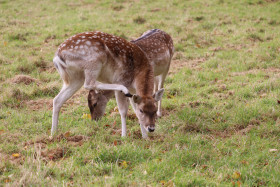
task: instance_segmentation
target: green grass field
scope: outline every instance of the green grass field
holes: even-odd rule
[[[168,1],[110,0],[48,0],[44,1],[26,0],[0,0],[0,174],[0,185],[23,186],[90,186],[216,186],[280,186],[280,5],[278,0],[174,0]],[[81,32],[98,30],[120,36],[129,40],[137,38],[145,31],[154,28],[164,30],[173,37],[176,50],[165,86],[166,90],[163,101],[163,117],[158,120],[156,132],[150,135],[149,140],[143,140],[137,120],[130,108],[128,122],[128,138],[120,138],[120,117],[115,109],[116,103],[114,99],[110,101],[103,119],[97,123],[88,119],[87,92],[84,88],[65,104],[60,115],[58,136],[52,140],[48,138],[50,134],[52,110],[52,99],[59,91],[63,83],[53,65],[52,59],[59,44],[72,35]]]

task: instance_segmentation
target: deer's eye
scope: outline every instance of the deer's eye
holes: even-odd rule
[[[143,110],[140,109],[140,112],[143,113]]]
[[[97,105],[97,103],[94,103],[93,107],[96,107]]]

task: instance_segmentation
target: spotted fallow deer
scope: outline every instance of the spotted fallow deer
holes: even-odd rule
[[[154,75],[152,66],[142,49],[136,45],[123,39],[103,32],[96,31],[82,33],[75,35],[68,39],[60,45],[53,60],[55,66],[63,80],[63,86],[59,94],[53,99],[53,110],[51,136],[53,136],[57,129],[59,112],[63,104],[78,90],[83,86],[89,90],[114,90],[116,93],[117,104],[121,115],[122,129],[122,136],[126,136],[126,116],[128,108],[128,100],[127,96],[132,98],[136,113],[139,120],[143,138],[147,138],[147,131],[154,131],[157,108],[155,103],[160,100],[163,94],[163,88],[153,94]],[[135,93],[133,96],[129,93]]]
[[[158,91],[158,90],[163,88],[164,81],[169,70],[171,59],[174,52],[174,48],[172,38],[165,32],[158,29],[155,29],[144,32],[140,38],[131,41],[131,43],[135,44],[143,50],[147,56],[153,68],[155,77],[154,82],[154,92]],[[109,100],[113,97],[114,93],[113,91],[102,91],[97,93],[94,91],[90,91],[88,95],[88,105],[90,109],[91,115],[92,120],[98,120],[104,115],[106,106]],[[158,107],[157,114],[160,118],[161,114],[161,99],[158,103]]]

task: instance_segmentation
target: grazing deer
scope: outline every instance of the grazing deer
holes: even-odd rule
[[[135,44],[143,50],[147,56],[153,68],[155,77],[154,82],[154,92],[158,91],[158,90],[163,88],[164,81],[169,70],[171,59],[173,55],[174,51],[173,43],[171,37],[165,32],[158,29],[155,29],[144,32],[141,37],[135,40],[131,41],[131,43]],[[102,91],[98,93],[92,90],[88,95],[88,105],[90,109],[91,115],[92,120],[98,120],[104,115],[106,106],[108,102],[113,96],[114,92],[112,91]],[[161,98],[158,103],[158,107],[157,114],[160,118],[161,114]]]
[[[115,92],[119,111],[121,115],[122,129],[122,136],[126,136],[126,118],[128,107],[128,101],[127,97],[132,97],[132,101],[135,108],[136,113],[139,120],[143,138],[147,138],[147,131],[154,131],[156,114],[157,111],[156,102],[160,100],[163,94],[163,89],[159,90],[153,95],[153,87],[154,79],[153,68],[145,54],[140,47],[123,39],[103,32],[96,31],[82,33],[75,35],[68,39],[60,45],[53,60],[55,66],[64,82],[63,86],[59,94],[53,99],[53,110],[51,136],[57,131],[59,112],[63,104],[78,90],[83,86],[89,90],[114,90]],[[136,93],[133,96],[129,93]]]

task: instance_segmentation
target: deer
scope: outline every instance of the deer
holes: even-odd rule
[[[53,100],[53,109],[51,135],[52,136],[57,132],[59,113],[62,105],[78,91],[82,86],[89,91],[110,90],[115,91],[117,103],[121,117],[122,131],[122,137],[126,137],[126,117],[129,104],[128,97],[131,97],[140,126],[143,138],[148,138],[147,133],[155,130],[155,123],[157,108],[156,104],[162,97],[164,89],[161,89],[154,93],[153,91],[154,75],[153,68],[146,55],[140,47],[119,37],[99,31],[94,31],[76,34],[60,44],[53,59],[54,65],[58,71],[63,82],[62,88],[58,94]]]
[[[154,79],[154,92],[158,91],[158,90],[163,88],[164,82],[168,73],[170,65],[174,52],[174,48],[172,38],[168,34],[161,30],[157,29],[153,29],[145,32],[137,39],[130,41],[132,43],[140,47],[144,51],[148,58],[153,68],[155,78]],[[91,115],[91,119],[98,121],[105,113],[106,106],[108,102],[114,95],[114,91],[102,91],[98,93],[92,90],[93,91],[89,91],[88,98],[88,106],[90,110]],[[158,102],[157,116],[160,117],[162,116],[161,107],[162,98]],[[130,100],[131,104],[132,102],[131,98]]]

